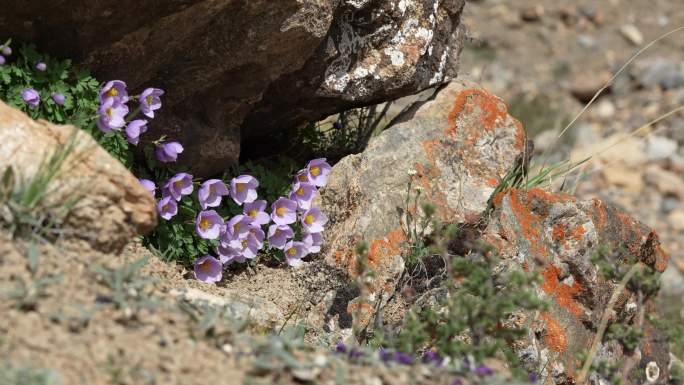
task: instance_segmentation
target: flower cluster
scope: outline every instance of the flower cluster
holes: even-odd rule
[[[310,253],[319,252],[323,241],[323,231],[328,219],[322,211],[311,204],[318,192],[318,188],[326,185],[331,166],[323,159],[316,159],[309,162],[306,168],[299,171],[287,197],[280,197],[270,205],[270,214],[266,211],[268,204],[265,200],[259,200],[257,192],[258,180],[250,175],[241,175],[232,179],[228,185],[218,179],[211,179],[202,183],[196,196],[202,209],[197,215],[195,222],[196,231],[200,238],[219,241],[216,250],[218,257],[204,256],[195,262],[195,276],[199,279],[208,282],[215,282],[221,279],[222,269],[216,267],[218,263],[227,264],[254,259],[262,248],[282,250],[288,265],[295,267],[301,265],[303,258]],[[161,192],[169,191],[166,198],[161,199],[159,209],[160,215],[168,217],[174,215],[163,207],[169,204],[169,210],[176,212],[174,199],[178,200],[183,193],[172,193],[173,188],[186,186],[186,182],[178,183],[188,174],[178,174],[169,180]],[[242,207],[242,213],[229,218],[222,218],[213,208],[220,206],[223,196],[229,196],[237,205]],[[301,234],[301,240],[294,240],[297,233]],[[192,192],[191,187],[186,190],[187,194]]]
[[[138,113],[142,113],[146,118],[153,119],[155,115],[155,111],[160,109],[162,105],[161,100],[164,91],[157,88],[145,88],[139,96],[129,96],[125,82],[118,80],[113,80],[106,83],[99,93],[100,106],[98,112],[97,126],[102,132],[107,133],[117,132],[123,130],[127,141],[133,145],[138,145],[140,136],[148,130],[148,120],[143,118],[136,118]],[[161,139],[155,142],[156,147],[155,154],[158,161],[166,163],[176,161],[179,154],[183,152],[183,148],[181,144],[175,141],[165,142]],[[128,105],[129,101],[137,101],[138,105],[134,113],[129,114],[130,110]]]

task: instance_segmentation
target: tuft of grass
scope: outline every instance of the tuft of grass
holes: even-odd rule
[[[63,277],[59,275],[53,276],[40,276],[38,270],[40,260],[40,256],[37,251],[34,244],[29,244],[27,248],[27,266],[31,275],[31,280],[27,281],[19,277],[13,289],[3,293],[3,296],[13,302],[18,309],[25,311],[31,311],[36,309],[40,299],[47,297],[49,293],[48,287],[56,283],[60,283]]]
[[[0,363],[0,385],[60,385],[59,374],[53,370],[31,367],[33,366],[15,366],[8,362]]]
[[[127,263],[118,268],[107,268],[99,265],[92,268],[92,271],[98,276],[99,280],[107,286],[113,292],[109,295],[98,295],[98,301],[104,303],[113,303],[117,309],[124,309],[137,310],[157,307],[158,302],[147,296],[146,290],[148,285],[156,281],[155,277],[141,277],[140,271],[145,265],[149,259],[149,256],[144,256],[138,260],[131,263]]]

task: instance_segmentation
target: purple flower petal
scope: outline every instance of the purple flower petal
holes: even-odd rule
[[[166,196],[161,199],[157,204],[157,210],[160,216],[164,219],[169,220],[177,214],[177,204],[175,200],[170,196]]]
[[[139,179],[140,184],[152,194],[152,196],[154,196],[156,191],[156,186],[154,182],[150,180],[146,179]]]
[[[231,196],[238,205],[242,205],[244,203],[250,203],[256,200],[258,195],[256,189],[260,183],[251,175],[240,175],[240,176],[233,178],[230,183],[230,188]]]
[[[39,106],[40,102],[40,97],[39,93],[35,90],[31,88],[26,88],[24,89],[23,89],[21,94],[22,98],[22,100],[32,108],[35,108]]]
[[[180,143],[173,141],[165,143],[161,144],[158,144],[155,149],[155,153],[157,160],[167,163],[176,161],[179,154],[183,152],[184,149]]]
[[[194,267],[194,271],[196,279],[209,283],[214,283],[220,281],[222,277],[222,263],[217,259],[208,255],[206,255],[196,260]]]
[[[58,105],[62,106],[65,104],[66,98],[64,94],[59,93],[55,93],[53,94],[52,95],[52,100]]]
[[[283,197],[279,197],[272,205],[271,220],[272,218],[273,222],[279,225],[286,225],[296,222],[296,217],[297,203],[289,199]]]
[[[199,236],[204,239],[218,239],[222,229],[224,225],[224,221],[221,217],[216,211],[212,210],[205,211],[201,211],[198,215],[196,219],[196,231]]]
[[[147,121],[142,119],[137,119],[128,123],[126,127],[125,132],[128,142],[136,146],[139,142],[139,136],[143,133],[147,131]]]
[[[328,176],[331,170],[331,166],[327,163],[325,158],[318,158],[310,161],[307,166],[309,180],[314,186],[321,187],[326,185]]]
[[[47,67],[46,63],[42,62],[38,62],[35,66],[36,70],[42,72],[46,71]]]
[[[223,181],[218,179],[210,179],[204,182],[203,182],[198,192],[198,199],[202,208],[205,209],[208,207],[216,207],[220,205],[223,196],[229,195],[229,191]]]

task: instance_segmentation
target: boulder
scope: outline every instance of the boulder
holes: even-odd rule
[[[580,201],[569,195],[551,193],[535,188],[528,190],[513,189],[499,193],[494,199],[495,208],[481,239],[493,246],[503,262],[504,269],[519,268],[540,273],[543,280],[539,287],[538,293],[549,302],[548,310],[538,315],[527,315],[527,320],[532,326],[526,340],[519,347],[523,360],[542,377],[542,383],[574,383],[583,363],[577,360],[578,354],[586,352],[593,342],[598,326],[617,283],[606,280],[599,274],[599,268],[591,259],[603,248],[611,250],[609,263],[617,267],[630,258],[635,258],[660,272],[664,271],[668,264],[668,255],[662,250],[656,233],[623,212],[599,200]],[[613,362],[635,361],[629,373],[620,373],[627,384],[643,383],[646,366],[658,365],[660,375],[655,383],[665,383],[668,376],[668,347],[663,335],[648,319],[647,315],[656,312],[654,298],[649,298],[641,305],[637,294],[626,289],[614,309],[616,313],[612,320],[637,326],[642,311],[645,315],[642,326],[643,336],[635,353],[626,352],[622,345],[613,341],[600,345],[598,357]]]
[[[201,176],[220,172],[240,157],[270,155],[291,145],[290,130],[305,122],[314,121],[339,111],[405,96],[455,77],[458,66],[458,57],[465,34],[460,21],[464,0],[427,1],[407,0],[372,1],[368,0],[323,0],[179,1],[143,2],[127,0],[117,2],[93,1],[37,1],[9,0],[0,16],[0,36],[11,36],[17,40],[36,43],[56,56],[73,58],[94,71],[99,79],[123,79],[134,92],[150,86],[165,89],[164,103],[166,107],[155,125],[164,134],[181,141],[186,149],[180,160]]]
[[[323,251],[327,262],[348,272],[352,277],[356,276],[355,245],[364,241],[369,245],[368,262],[376,274],[370,290],[391,293],[403,269],[403,257],[409,250],[413,225],[423,223],[424,214],[421,204],[428,203],[435,205],[437,218],[444,222],[477,222],[487,207],[487,201],[500,180],[522,155],[526,147],[526,139],[522,125],[508,114],[506,105],[498,98],[470,82],[454,81],[416,111],[372,140],[364,153],[347,156],[333,167],[328,184],[321,192],[321,204],[329,219],[326,244]],[[415,204],[416,189],[420,189],[419,204]]]
[[[18,183],[28,183],[55,152],[73,143],[73,150],[69,152],[50,185],[43,201],[39,206],[47,216],[54,215],[71,205],[60,231],[85,239],[94,247],[105,252],[121,250],[132,237],[150,230],[156,225],[155,201],[152,196],[125,167],[100,147],[90,135],[72,126],[56,125],[42,120],[34,121],[25,114],[0,102],[0,172],[4,173],[8,166],[12,168]]]

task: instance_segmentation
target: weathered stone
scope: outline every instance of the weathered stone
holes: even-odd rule
[[[42,204],[46,215],[55,214],[70,203],[74,203],[61,230],[85,239],[93,246],[104,251],[120,250],[132,237],[152,229],[156,222],[155,202],[152,196],[124,166],[114,159],[92,139],[90,135],[72,126],[53,125],[45,121],[34,121],[22,112],[0,102],[0,171],[11,166],[21,182],[29,181],[55,151],[73,140],[75,148],[66,159],[48,191]]]
[[[464,33],[459,19],[465,0],[426,1],[408,0],[369,1],[365,0],[333,0],[167,1],[144,3],[128,0],[116,2],[94,1],[35,1],[11,0],[5,3],[0,18],[0,35],[38,44],[55,55],[70,57],[94,70],[100,79],[118,78],[126,81],[132,90],[139,91],[144,87],[153,86],[166,89],[164,110],[155,121],[156,129],[183,143],[186,149],[180,160],[200,176],[220,172],[241,155],[240,142],[244,143],[244,156],[268,155],[289,145],[288,131],[304,122],[313,121],[342,110],[401,97],[455,77]]]
[[[323,252],[328,263],[343,268],[352,276],[356,275],[355,245],[363,241],[369,244],[369,265],[375,270],[376,278],[371,286],[376,290],[382,288],[390,292],[403,267],[402,255],[407,253],[411,232],[407,221],[420,224],[424,217],[421,203],[433,203],[437,209],[435,216],[445,222],[476,222],[486,208],[488,199],[501,178],[523,153],[526,141],[522,125],[507,113],[507,107],[501,100],[473,84],[458,81],[452,83],[438,93],[435,99],[424,104],[408,119],[388,129],[372,141],[363,153],[346,157],[333,167],[328,185],[321,193],[323,209],[330,219],[327,231],[327,244]],[[415,204],[416,189],[420,189],[419,204]],[[407,193],[412,197],[407,204]]]
[[[482,239],[494,246],[506,266],[520,266],[527,271],[538,271],[543,278],[539,291],[540,295],[550,301],[549,310],[529,321],[541,322],[539,329],[531,331],[524,345],[535,348],[522,349],[528,353],[524,360],[545,379],[553,377],[553,383],[565,383],[574,381],[581,365],[577,360],[577,354],[586,351],[591,344],[608,302],[617,284],[603,279],[591,259],[603,246],[612,251],[609,262],[619,265],[629,258],[635,258],[660,272],[664,271],[668,263],[668,255],[661,249],[658,237],[654,231],[642,225],[625,213],[598,200],[578,201],[570,195],[552,194],[540,189],[511,190],[500,193],[494,199],[495,209]],[[627,383],[639,383],[647,364],[653,360],[661,370],[657,383],[664,383],[667,376],[668,348],[661,332],[646,320],[643,325],[644,336],[637,352],[629,356],[619,344],[602,345],[599,350],[599,357],[614,359],[628,358],[638,361],[625,379]],[[656,312],[652,299],[647,299],[642,308],[636,293],[627,289],[615,308],[618,321],[628,324],[639,322],[636,315],[643,310],[647,313]]]

